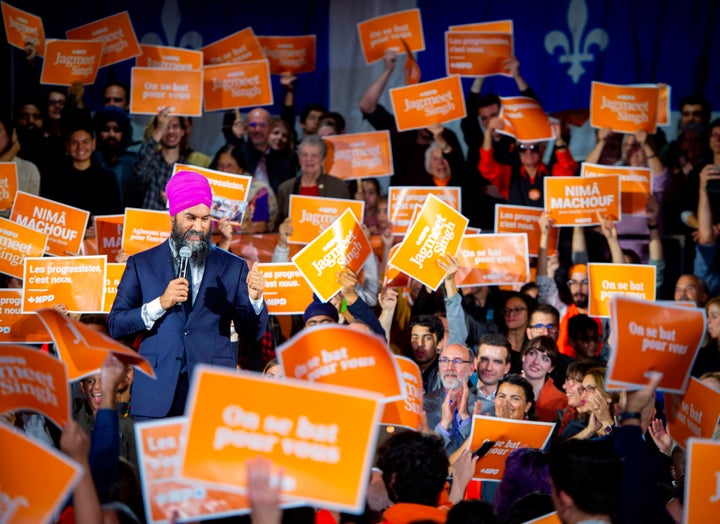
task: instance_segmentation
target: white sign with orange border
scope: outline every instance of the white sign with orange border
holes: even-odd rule
[[[290,195],[289,202],[288,216],[292,220],[293,228],[293,234],[288,237],[288,242],[292,244],[306,244],[314,240],[344,213],[349,210],[357,217],[363,218],[365,204],[364,200],[341,199],[324,197],[314,197],[302,195]]]
[[[531,257],[537,257],[539,253],[540,235],[540,227],[538,221],[544,210],[540,208],[502,204],[496,204],[495,209],[495,233],[523,233],[527,235],[528,239],[528,255]],[[547,255],[552,256],[557,255],[558,239],[559,229],[553,228],[549,232]],[[471,234],[469,231],[465,234]]]
[[[313,301],[313,292],[302,273],[294,263],[259,263],[257,269],[265,277],[265,287],[263,293],[264,300],[267,305],[269,314],[282,315],[298,314],[302,315],[307,306]]]
[[[584,162],[581,166],[581,176],[586,177],[609,176],[615,175],[619,176],[621,187],[621,210],[623,215],[633,215],[646,216],[648,200],[653,191],[653,176],[650,168],[627,166],[609,166]]]
[[[125,213],[125,218],[123,226],[122,249],[129,255],[135,254],[160,244],[169,238],[171,230],[171,222],[167,211],[161,211],[130,208],[126,208]]]
[[[598,263],[587,263],[589,284],[588,293],[588,316],[609,318],[610,314],[609,304],[612,297],[621,296],[654,302],[656,293],[656,269],[655,265],[629,264]]]
[[[327,148],[327,154],[325,162],[325,172],[336,177],[346,180],[373,177],[389,176],[394,174],[392,151],[389,131],[382,130],[372,132],[336,135],[325,137]]]
[[[427,198],[431,194],[442,200],[455,210],[461,213],[461,187],[436,187],[400,186],[389,186],[388,191],[388,213],[394,236],[404,236],[411,224],[414,212],[422,207]]]
[[[42,322],[35,314],[22,314],[22,289],[6,288],[8,289],[0,289],[0,344],[14,343],[33,344],[52,342],[52,338]]]
[[[37,52],[38,56],[43,56],[45,47],[45,37],[43,25],[41,18],[28,12],[15,7],[3,1],[4,2],[0,2],[7,41],[10,45],[23,50],[28,42],[33,44]]]
[[[403,39],[411,51],[425,51],[425,45],[421,18],[419,9],[410,9],[376,17],[364,21],[357,24],[357,29],[364,58],[367,64],[382,59],[386,50],[390,49],[394,50],[399,54],[406,53],[406,47],[401,43]]]
[[[525,284],[529,279],[528,239],[526,234],[518,233],[506,234],[472,235],[463,236],[457,256],[458,261],[460,266],[456,274],[455,281],[458,287],[468,287],[494,285]]]
[[[161,69],[150,67],[133,67],[131,71],[131,79],[130,112],[134,114],[156,115],[162,108],[168,108],[174,116],[185,116],[198,117],[202,116],[203,98],[203,70],[181,70]]]
[[[549,217],[554,220],[555,226],[561,227],[599,225],[598,213],[615,221],[619,220],[622,215],[620,203],[620,179],[617,175],[592,177],[576,177],[548,176],[543,178],[544,186],[544,208],[548,213]]]
[[[466,114],[466,109],[460,76],[454,75],[434,80],[390,89],[392,109],[398,131],[405,131],[425,128],[433,124],[444,123],[464,118]]]
[[[720,510],[720,442],[715,440],[698,439],[693,438],[688,440],[685,475],[683,513],[682,522],[686,524],[704,524],[715,521]]]

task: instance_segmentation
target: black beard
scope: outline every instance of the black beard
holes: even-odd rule
[[[175,247],[178,252],[183,246],[187,246],[193,251],[190,259],[192,264],[197,265],[204,265],[210,250],[211,235],[210,231],[204,233],[190,229],[183,234],[178,229],[176,220],[173,218],[173,225],[171,233],[171,237],[175,244]],[[187,238],[192,235],[198,235],[201,237],[200,241],[194,242],[188,242]]]
[[[576,297],[574,294],[572,298],[575,305],[580,308],[584,308],[588,307],[589,299],[590,298],[586,295],[582,295],[581,299],[579,295],[576,299]]]

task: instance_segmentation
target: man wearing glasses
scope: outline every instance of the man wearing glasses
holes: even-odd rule
[[[476,401],[476,390],[468,386],[468,380],[475,367],[474,355],[468,347],[461,344],[449,344],[441,353],[438,362],[440,378],[442,388],[425,396],[423,404],[427,416],[428,426],[444,439],[446,452],[450,455],[459,448],[470,435],[473,409]]]
[[[280,185],[284,181],[292,177],[292,170],[289,159],[272,149],[269,145],[270,126],[273,119],[267,110],[260,108],[255,108],[249,112],[247,123],[247,140],[242,141],[241,146],[246,170],[252,174],[254,179],[264,182],[270,185],[276,194]],[[235,138],[242,140],[242,135]]]

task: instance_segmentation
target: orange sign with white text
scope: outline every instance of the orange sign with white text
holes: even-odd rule
[[[325,142],[327,146],[327,154],[325,162],[325,172],[336,177],[347,180],[372,177],[389,176],[394,173],[392,153],[389,130],[362,133],[344,134],[325,137]]]
[[[265,279],[265,286],[263,296],[268,308],[268,313],[278,315],[302,314],[306,308],[313,300],[313,292],[302,273],[294,263],[260,263],[257,268],[263,275]]]
[[[673,393],[685,393],[691,368],[706,331],[706,318],[704,309],[642,301],[625,297],[617,296],[612,298],[610,303],[611,337],[610,344],[611,350],[606,378],[609,387],[620,388],[635,387],[643,387],[649,382],[645,374],[649,371],[661,372],[663,376],[657,389]]]
[[[401,371],[392,354],[380,337],[374,334],[358,331],[346,326],[335,324],[328,324],[304,329],[297,335],[276,349],[277,357],[283,370],[283,376],[319,383],[356,388],[381,395],[386,402],[401,400],[405,398]]]
[[[41,18],[28,12],[10,5],[4,2],[0,2],[7,41],[10,45],[20,49],[24,49],[27,43],[32,43],[37,52],[38,56],[43,56],[45,47],[45,37],[43,25]]]
[[[623,215],[633,215],[646,216],[646,210],[649,198],[652,193],[653,179],[651,169],[644,167],[620,166],[608,166],[583,162],[581,168],[581,176],[586,177],[609,176],[615,175],[620,177],[621,197],[621,210]]]
[[[17,163],[11,162],[0,162],[0,210],[10,209],[18,189]]]
[[[108,313],[111,311],[113,303],[117,295],[117,289],[125,269],[126,265],[125,263],[108,263],[106,267],[105,294],[104,312]]]
[[[383,285],[385,287],[398,287],[403,288],[409,286],[409,276],[403,273],[399,270],[391,265],[387,263]],[[388,256],[388,260],[392,259],[399,248],[401,244],[395,244],[391,249]]]
[[[140,47],[142,54],[136,58],[135,67],[143,67],[178,70],[194,70],[202,68],[203,60],[203,55],[201,51],[175,47],[149,45],[141,44]]]
[[[270,75],[270,69],[268,60],[257,60],[223,64],[204,67],[203,93],[204,97],[204,108],[206,112],[248,107],[264,106],[273,104],[273,96]]]
[[[41,309],[35,312],[41,319],[51,335],[60,358],[68,368],[68,381],[74,381],[96,373],[100,370],[109,353],[128,366],[132,366],[137,370],[153,378],[155,377],[154,370],[148,361],[132,349],[104,334],[76,320],[53,309]]]
[[[270,65],[270,73],[278,75],[288,72],[294,74],[307,73],[315,70],[316,54],[316,35],[302,35],[300,36],[258,36],[257,38]]]
[[[156,115],[162,108],[169,108],[172,114],[176,116],[202,116],[203,70],[180,70],[162,69],[150,67],[133,67],[131,71],[131,87],[130,112],[134,114],[141,114]]]
[[[463,235],[457,257],[460,267],[456,274],[455,281],[458,287],[518,284],[525,284],[529,279],[529,264],[527,235],[520,233],[510,233],[506,234],[474,235]]]
[[[634,134],[637,130],[644,130],[651,134],[655,134],[658,105],[658,89],[657,85],[643,86],[617,85],[593,81],[591,86],[590,109],[590,126],[597,128],[610,127],[614,132]]]
[[[609,302],[613,296],[621,296],[654,302],[656,293],[656,267],[652,265],[603,263],[587,263],[589,285],[588,292],[588,316],[609,318],[610,314]]]
[[[396,253],[387,263],[432,289],[437,289],[445,277],[445,273],[437,263],[440,257],[446,253],[454,256],[458,251],[467,223],[468,219],[434,195],[429,195]]]
[[[109,261],[114,261],[118,252],[120,251],[122,244],[122,235],[124,219],[124,215],[107,215],[103,216],[93,216],[95,227],[95,233],[97,249],[97,253],[101,255],[106,255]]]
[[[494,443],[487,453],[477,461],[473,478],[480,480],[501,480],[505,469],[505,462],[508,456],[514,449],[527,448],[543,449],[549,440],[555,426],[555,423],[548,423],[474,415],[472,422],[472,427],[468,449],[474,451],[481,447],[487,440]]]
[[[71,313],[100,313],[104,311],[103,306],[105,284],[106,256],[49,257],[26,257],[23,275],[24,284],[23,293],[23,312],[31,312],[56,305],[63,305]]]
[[[71,418],[67,371],[64,364],[49,354],[34,348],[26,346],[7,345],[2,347],[2,359],[0,359],[0,375],[3,379],[0,397],[0,414],[22,410],[30,410],[45,415],[60,428]]]
[[[714,440],[693,438],[688,441],[684,487],[683,516],[682,522],[686,524],[704,524],[715,521],[720,510],[720,442]]]
[[[134,424],[139,465],[139,471],[143,492],[147,522],[152,523],[169,522],[176,518],[198,518],[211,515],[220,516],[239,515],[249,513],[250,507],[247,496],[236,492],[221,490],[211,485],[183,479],[180,473],[182,457],[181,452],[184,446],[187,417],[175,417]]]
[[[512,34],[480,31],[446,31],[445,36],[446,68],[446,75],[475,76],[486,76],[495,75],[512,76],[504,66],[504,62],[514,55]]]
[[[364,200],[343,199],[297,195],[290,195],[288,215],[293,225],[293,234],[288,238],[288,242],[294,244],[306,244],[314,240],[345,212],[349,210],[357,217],[361,219],[364,215]]]
[[[171,224],[170,218],[167,211],[160,211],[130,208],[126,208],[125,213],[125,218],[123,226],[122,249],[130,256],[160,244],[170,236]]]
[[[279,467],[283,470],[281,496],[338,511],[358,512],[363,508],[382,409],[378,396],[364,391],[288,379],[274,380],[253,374],[201,365],[195,367],[186,410],[189,420],[185,450],[181,473],[185,477],[243,490],[247,489],[246,460],[260,456],[272,461],[274,477]]]
[[[47,40],[40,80],[41,84],[69,86],[76,82],[86,85],[94,84],[101,63],[103,46],[102,42],[98,42],[83,40]]]
[[[402,131],[425,128],[436,123],[444,123],[463,118],[467,115],[461,81],[459,76],[454,75],[431,81],[390,89],[392,109],[395,119],[397,130]]]
[[[53,522],[80,479],[83,468],[60,451],[47,447],[4,424],[0,424],[0,456],[3,465],[0,469],[0,517],[3,523],[36,523]],[[42,479],[42,489],[38,485],[38,479]]]
[[[251,27],[247,28],[232,34],[202,48],[204,58],[203,65],[216,65],[226,63],[266,59],[261,46]]]
[[[620,204],[620,179],[617,175],[592,177],[570,177],[550,176],[544,177],[544,208],[557,227],[599,225],[598,213],[615,221],[619,220],[622,216]]]
[[[35,314],[22,314],[22,289],[0,289],[0,344],[15,343],[35,344],[51,342],[52,338],[43,324]]]
[[[500,116],[504,123],[504,129],[498,129],[499,133],[510,136],[521,142],[536,142],[552,140],[556,138],[547,115],[538,101],[532,97],[518,96],[516,97],[500,97],[501,103],[501,109]]]
[[[502,204],[496,204],[495,209],[495,233],[523,233],[527,235],[528,241],[528,255],[531,257],[537,257],[539,253],[540,235],[540,227],[538,221],[543,212],[543,209],[533,207]],[[559,229],[553,228],[549,232],[547,255],[552,256],[557,255],[558,239]]]
[[[423,409],[423,383],[420,369],[416,363],[405,356],[393,355],[400,369],[404,386],[405,398],[397,401],[385,404],[381,423],[387,425],[399,426],[408,428],[415,431],[420,431],[423,423],[422,419]]]
[[[365,61],[369,64],[383,58],[385,51],[391,49],[400,54],[410,51],[425,51],[425,45],[422,24],[419,9],[410,9],[376,17],[356,24],[361,46]],[[402,44],[403,39],[408,46]]]
[[[24,226],[46,234],[48,238],[47,253],[59,256],[75,255],[80,251],[90,212],[30,194],[18,190],[9,219]]]
[[[416,209],[420,209],[430,194],[442,200],[457,211],[461,212],[461,187],[445,187],[389,186],[388,191],[388,212],[394,236],[404,236],[409,228]]]
[[[486,22],[466,24],[449,26],[449,31],[471,31],[486,32],[509,33],[513,34],[513,21],[510,19],[506,20]]]
[[[44,254],[47,243],[47,235],[9,220],[0,217],[0,246],[2,250],[0,253],[0,272],[19,278],[23,278],[23,261],[25,257],[40,257]]]
[[[189,171],[201,174],[207,178],[212,191],[212,207],[210,213],[211,217],[215,219],[227,218],[231,221],[241,222],[246,205],[253,176],[229,173],[191,165],[174,163],[172,176],[182,171]]]
[[[322,301],[327,303],[343,286],[338,282],[338,273],[347,266],[357,274],[368,256],[372,249],[357,219],[351,210],[347,209],[343,214],[291,259],[303,274],[313,290]]]
[[[65,36],[69,39],[99,41],[103,43],[102,60],[100,67],[108,66],[141,55],[142,52],[129,16],[128,11],[124,11],[67,31]]]
[[[720,416],[720,393],[692,376],[684,395],[665,393],[665,407],[667,418],[667,430],[673,440],[686,449],[686,441],[690,438],[712,438],[717,426]]]

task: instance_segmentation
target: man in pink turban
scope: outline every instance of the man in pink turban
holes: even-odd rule
[[[258,340],[264,333],[267,321],[267,308],[263,299],[264,279],[259,271],[249,269],[244,260],[211,244],[211,213],[212,193],[208,180],[198,173],[183,170],[172,177],[166,187],[172,230],[170,238],[161,244],[129,258],[109,318],[110,335],[119,339],[141,339],[139,353],[150,361],[156,374],[156,380],[137,373],[132,386],[131,414],[138,420],[183,415],[190,380],[194,367],[201,363],[233,368],[237,366],[237,354],[230,341],[230,322],[243,340]]]

